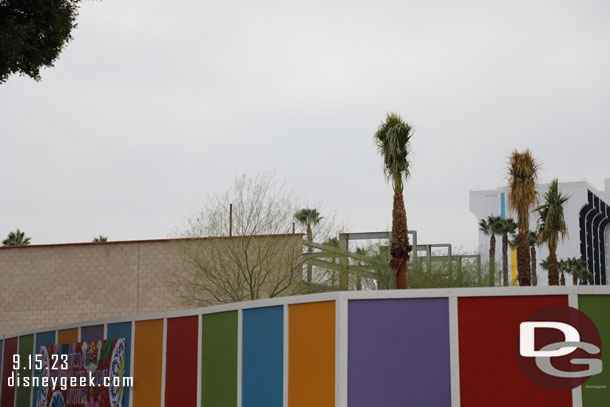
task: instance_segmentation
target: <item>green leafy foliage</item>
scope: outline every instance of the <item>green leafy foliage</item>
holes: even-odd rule
[[[410,142],[413,132],[412,127],[402,119],[400,115],[393,113],[389,113],[379,127],[374,136],[375,143],[384,161],[384,171],[387,178],[393,180],[394,193],[402,193],[403,187],[403,179],[406,180],[410,175],[409,163],[408,155],[410,151]]]
[[[313,208],[303,208],[296,212],[294,216],[297,221],[306,226],[316,225],[323,219],[317,209]]]
[[[487,219],[482,219],[479,223],[479,230],[488,236],[501,234],[504,226],[502,217],[490,215]]]
[[[558,180],[554,179],[551,183],[548,190],[544,196],[544,204],[535,209],[539,213],[538,234],[541,242],[548,244],[550,251],[555,252],[559,239],[563,239],[568,234],[564,211],[564,205],[570,197],[558,191]]]
[[[14,232],[10,232],[7,237],[7,238],[2,241],[3,246],[18,246],[29,245],[31,238],[26,236],[25,233],[18,229]]]
[[[515,150],[509,158],[508,175],[508,185],[509,191],[508,198],[509,206],[517,212],[518,218],[517,224],[520,231],[524,231],[528,230],[529,224],[529,210],[536,204],[538,197],[536,189],[536,183],[538,176],[539,165],[533,157],[530,151],[526,150],[521,153]]]
[[[481,271],[489,269],[488,264],[482,264],[474,258],[460,259],[460,255],[454,255],[451,261],[445,256],[433,256],[429,261],[423,256],[408,262],[409,288],[439,288],[462,287],[482,287],[489,286],[490,278]],[[368,250],[369,264],[373,267],[376,284],[372,287],[363,282],[364,287],[381,290],[395,288],[395,277],[388,265],[389,257],[387,250],[377,250],[373,248]]]
[[[65,45],[72,39],[71,32],[76,26],[76,20],[80,0],[0,0],[0,83],[5,82],[11,74],[16,73],[28,76],[36,80],[40,80],[40,70],[44,67],[52,67]]]

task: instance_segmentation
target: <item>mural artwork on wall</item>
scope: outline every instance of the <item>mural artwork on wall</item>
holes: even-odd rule
[[[117,407],[122,406],[124,388],[116,383],[121,383],[125,372],[125,338],[57,345],[41,346],[36,361],[42,361],[42,368],[36,370],[35,375],[41,378],[46,376],[49,384],[35,389],[37,403],[36,407]]]

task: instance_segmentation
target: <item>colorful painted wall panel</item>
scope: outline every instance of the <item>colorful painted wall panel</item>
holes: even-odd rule
[[[115,323],[107,325],[106,333],[107,339],[111,339],[124,338],[126,347],[125,352],[125,376],[131,376],[131,370],[132,326],[132,322],[125,322],[121,323]],[[125,391],[123,397],[123,403],[122,407],[128,407],[131,391]]]
[[[602,373],[591,377],[582,387],[583,407],[596,406],[610,406],[610,296],[594,295],[581,295],[579,298],[579,309],[586,314],[596,324],[602,340],[602,360],[603,368]]]
[[[280,306],[243,310],[242,347],[242,407],[283,407],[283,359],[284,345],[283,340],[284,332],[284,306]]]
[[[218,313],[203,315],[202,340],[202,407],[209,407],[221,406],[226,407],[235,407],[237,403],[237,340],[238,318],[237,311]]]
[[[52,385],[41,386],[36,398],[42,401],[41,406],[53,406],[88,407],[92,405],[100,407],[121,407],[124,390],[120,383],[120,378],[125,377],[125,339],[121,339],[100,340],[59,345],[51,345],[42,347],[38,352],[41,356],[43,368],[36,371],[35,376],[39,378],[43,377],[45,371],[49,371],[49,381],[54,382],[67,381],[58,388],[53,389]],[[103,377],[119,378],[119,383],[110,382],[108,386],[103,384]],[[72,378],[85,379],[86,386],[71,383]],[[93,378],[93,383],[86,379],[90,373]],[[57,361],[57,369],[53,369],[54,361]],[[29,402],[23,406],[29,406]]]
[[[289,305],[289,373],[288,377],[289,383],[288,394],[290,407],[333,407],[335,403],[335,302],[331,301]]]
[[[21,368],[19,372],[21,377],[32,377],[32,371],[30,363],[34,348],[34,334],[29,335],[21,336],[19,339],[19,356]],[[29,407],[30,405],[31,387],[19,386],[16,391],[16,407]]]
[[[384,293],[347,293],[313,296],[310,303],[290,304],[290,298],[282,305],[245,309],[247,305],[235,304],[235,311],[204,315],[199,322],[198,310],[184,312],[196,314],[179,317],[169,313],[164,346],[164,319],[107,324],[108,339],[125,338],[125,376],[134,366],[135,392],[124,392],[122,407],[129,407],[130,397],[134,407],[160,406],[164,386],[164,406],[197,407],[197,385],[201,385],[201,404],[205,407],[236,407],[240,396],[244,407],[283,407],[283,400],[287,398],[289,407],[334,407],[337,400],[352,407],[397,405],[430,406],[449,406],[451,397],[449,318],[449,300],[440,289],[432,298],[371,298]],[[579,295],[579,308],[595,322],[602,339],[603,373],[592,377],[582,388],[584,407],[610,406],[610,330],[610,292],[606,288],[590,287],[565,289],[557,287],[548,291],[543,288],[532,290],[546,295],[524,296],[498,296],[528,289],[492,289],[456,290],[453,295],[463,293],[470,296],[458,298],[459,388],[462,406],[572,406],[572,391],[549,391],[531,382],[523,373],[517,361],[519,324],[540,308],[555,305],[568,305],[568,293],[585,292],[605,295]],[[3,376],[0,407],[24,407],[37,404],[37,392],[24,387],[17,389],[7,387],[6,378],[12,374],[12,355],[19,352],[22,363],[41,347],[69,341],[78,336],[78,327],[65,330],[27,334],[0,342],[0,364]],[[83,341],[98,343],[104,337],[104,325],[82,326],[79,333]],[[347,365],[336,367],[336,333],[347,339],[347,360],[340,358]],[[335,375],[347,371],[347,377],[337,377],[337,383],[347,383],[346,393],[335,393]],[[57,347],[73,353],[74,342]],[[348,319],[347,324],[335,318],[346,311]],[[241,368],[241,394],[238,394],[238,373]],[[488,293],[494,295],[485,297],[470,297]],[[238,346],[241,338],[241,367]],[[337,307],[348,307],[337,314]],[[20,376],[29,374],[20,368]],[[196,371],[200,360],[202,371]],[[394,291],[391,296],[402,296]],[[201,383],[196,380],[201,372]],[[414,291],[405,291],[406,297]]]
[[[3,344],[4,346],[4,341],[0,339],[0,380],[2,377],[2,370],[3,364],[2,366],[3,357],[3,353],[4,349]],[[1,403],[1,396],[2,386],[2,382],[0,382],[0,405]]]
[[[542,406],[567,407],[572,406],[571,391],[555,391],[547,390],[531,382],[522,371],[517,360],[517,352],[519,329],[519,324],[524,321],[535,311],[546,306],[559,305],[568,306],[568,296],[558,296],[471,297],[458,299],[459,357],[460,363],[460,385],[461,405],[471,407],[505,406],[536,407]]]
[[[161,318],[156,320],[135,321],[134,356],[134,386],[132,390],[133,400],[133,407],[143,407],[160,406],[161,400],[162,374],[163,338],[164,322]]]
[[[44,346],[48,346],[52,345],[56,343],[56,331],[52,331],[48,332],[36,333],[36,338],[34,352],[37,353],[40,351],[40,347]],[[38,400],[40,397],[40,392],[42,390],[38,387],[34,387],[32,394],[32,406],[37,406]]]
[[[4,347],[4,353],[2,369],[2,386],[0,407],[13,407],[15,400],[15,388],[8,386],[8,378],[13,372],[13,355],[17,354],[18,342],[18,338],[10,338],[5,340]]]
[[[165,406],[196,407],[197,401],[197,376],[198,340],[198,316],[189,316],[191,317],[173,318],[167,319],[166,346],[166,363]]]
[[[36,354],[40,349],[41,346],[47,346],[56,344],[56,332],[54,331],[50,331],[48,332],[37,333],[36,335],[35,350]]]
[[[68,329],[60,330],[58,331],[57,336],[58,344],[69,344],[78,342],[78,328],[70,328],[72,329]]]
[[[104,325],[96,325],[94,326],[86,326],[81,328],[81,336],[80,341],[82,342],[95,341],[104,339]]]
[[[448,298],[425,298],[423,299],[369,300],[349,300],[348,327],[348,406],[353,407],[390,406],[406,405],[417,406],[451,406],[449,314]]]

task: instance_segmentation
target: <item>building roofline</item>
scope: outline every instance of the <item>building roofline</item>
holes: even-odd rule
[[[559,181],[559,185],[568,185],[583,184],[589,189],[598,194],[610,194],[610,191],[606,191],[600,190],[588,181],[588,180],[584,179],[583,180],[573,181]],[[494,188],[469,189],[469,193],[473,194],[495,192],[495,193],[505,191],[509,188],[507,185]],[[548,182],[540,182],[536,183],[536,187],[547,186],[552,182]]]
[[[281,234],[269,234],[241,236],[211,236],[192,238],[171,238],[159,239],[137,240],[108,241],[106,242],[84,242],[62,243],[28,245],[12,246],[0,246],[0,250],[8,249],[27,248],[35,248],[73,246],[116,244],[154,243],[194,240],[199,240],[231,238],[254,237],[268,237],[291,236],[304,236],[304,233],[285,233]]]

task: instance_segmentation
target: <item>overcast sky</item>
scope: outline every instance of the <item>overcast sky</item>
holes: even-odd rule
[[[409,228],[418,230],[420,243],[449,242],[470,251],[477,246],[477,224],[468,209],[469,189],[496,188],[504,183],[506,158],[512,149],[529,147],[542,165],[541,182],[558,176],[561,182],[587,179],[600,189],[610,173],[610,2],[604,0],[500,1],[273,1],[207,1],[107,0],[83,3],[73,41],[64,50],[54,68],[43,70],[41,83],[15,75],[0,87],[0,237],[19,227],[32,237],[32,244],[88,241],[101,233],[113,240],[165,238],[188,216],[198,212],[208,196],[226,190],[234,177],[245,171],[274,170],[308,202],[322,201],[351,232],[387,230],[391,224],[392,193],[371,138],[387,111],[398,112],[415,127],[412,177],[404,188]]]

